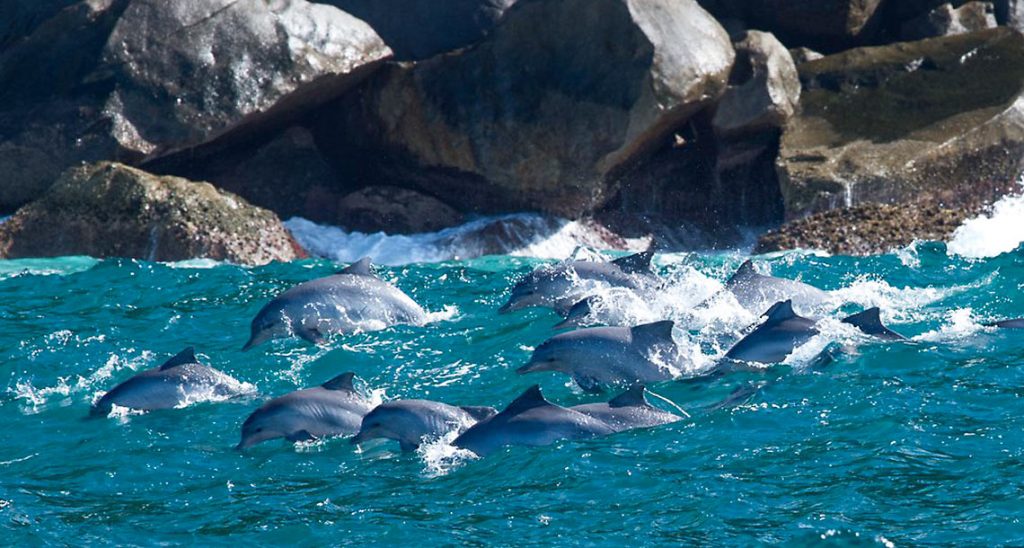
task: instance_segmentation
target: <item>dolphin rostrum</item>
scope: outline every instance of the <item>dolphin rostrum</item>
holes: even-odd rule
[[[282,293],[263,307],[252,321],[250,338],[242,350],[247,350],[267,340],[295,336],[316,344],[322,344],[328,334],[378,330],[399,324],[423,325],[428,317],[424,310],[405,293],[373,274],[369,258],[364,258],[336,274],[302,283]]]
[[[424,440],[435,440],[452,432],[461,433],[477,422],[497,414],[496,409],[489,407],[458,407],[434,401],[413,399],[388,402],[379,405],[363,417],[361,426],[358,432],[349,442],[355,444],[378,438],[384,438],[398,441],[402,451],[415,451]]]
[[[549,307],[564,316],[575,303],[598,287],[619,287],[639,291],[646,291],[656,287],[661,282],[650,267],[654,252],[648,251],[605,262],[575,260],[536,269],[521,280],[513,288],[508,301],[499,310],[499,314],[530,307]]]
[[[616,432],[611,426],[578,411],[553,404],[544,398],[538,386],[534,384],[500,413],[471,427],[454,440],[453,445],[471,451],[479,456],[484,457],[507,446],[521,445],[526,446],[544,446],[563,440],[581,440],[610,434]]]
[[[190,402],[213,398],[220,399],[241,395],[248,392],[246,385],[220,371],[199,363],[195,355],[194,347],[188,347],[157,368],[142,371],[114,387],[98,400],[93,406],[90,415],[95,416],[105,416],[109,414],[113,405],[139,410],[165,409],[183,406]]]
[[[363,417],[372,409],[371,401],[353,387],[354,373],[348,372],[334,378],[320,386],[291,392],[267,401],[247,418],[242,427],[241,440],[236,449],[241,450],[271,439],[284,438],[292,442],[313,440],[328,437],[352,434],[358,431]]]
[[[755,269],[752,261],[746,260],[725,284],[725,289],[733,294],[742,307],[752,312],[758,312],[773,303],[787,300],[791,300],[795,306],[805,312],[819,308],[829,300],[829,295],[825,292],[808,284],[793,280],[760,274]]]
[[[617,432],[637,428],[646,428],[671,423],[683,419],[674,414],[663,411],[651,405],[646,398],[647,391],[643,384],[637,384],[627,390],[606,403],[598,403],[579,405],[569,408],[606,423]]]
[[[583,389],[589,391],[599,391],[603,386],[658,382],[673,379],[676,375],[672,369],[679,362],[679,350],[672,336],[673,321],[662,321],[633,327],[597,327],[580,329],[556,335],[536,348],[529,362],[516,371],[521,374],[542,371],[555,371],[569,375]]]

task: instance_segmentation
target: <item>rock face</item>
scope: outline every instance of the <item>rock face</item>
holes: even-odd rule
[[[782,37],[788,46],[807,46],[833,51],[870,39],[880,15],[882,0],[703,0],[702,4],[718,17],[729,17],[743,19],[750,28],[765,30]]]
[[[133,0],[113,29],[103,59],[113,72],[116,86],[105,106],[105,114],[113,121],[113,135],[122,147],[145,156],[161,155],[207,143],[241,126],[269,121],[299,109],[309,109],[338,96],[367,72],[367,68],[392,55],[378,35],[365,23],[333,7],[296,0],[185,0],[170,2],[163,0]]]
[[[32,33],[39,25],[62,9],[76,2],[76,0],[4,0],[0,5],[0,51],[22,38]]]
[[[1021,172],[1024,146],[1024,35],[1010,29],[1000,28],[980,32],[874,48],[861,48],[800,65],[799,69],[804,88],[799,115],[791,119],[782,140],[778,169],[788,219],[796,218],[832,208],[870,203],[908,203],[926,201],[952,204],[980,199],[991,201],[1007,190]]]
[[[501,25],[479,46],[409,66],[398,66],[374,76],[357,96],[338,103],[339,119],[325,121],[323,128],[359,166],[371,160],[359,147],[389,151],[378,162],[376,176],[381,184],[416,186],[463,211],[499,212],[533,210],[576,218],[607,201],[609,174],[648,152],[697,111],[713,103],[724,90],[734,54],[724,29],[692,0],[522,0],[507,11]],[[338,127],[357,129],[340,135]]]
[[[927,38],[959,34],[996,27],[997,23],[994,12],[994,6],[988,2],[971,1],[958,8],[954,8],[951,3],[946,3],[919,17],[908,22],[903,25],[901,35],[906,40],[917,40]]]
[[[479,42],[496,24],[506,9],[515,4],[514,0],[319,0],[323,3],[331,4],[371,25],[393,51],[397,60],[419,60]]]
[[[432,232],[457,225],[463,221],[463,216],[449,206],[436,199],[412,190],[395,187],[367,187],[342,198],[338,208],[337,223],[349,229],[362,232],[415,233]]]
[[[772,34],[750,30],[743,39],[735,44],[736,60],[730,76],[729,86],[718,105],[712,123],[716,133],[723,137],[744,133],[754,133],[783,126],[793,114],[799,102],[801,87],[799,76],[792,57],[787,49]]]
[[[0,52],[0,171],[6,174],[0,189],[0,212],[9,212],[43,192],[65,168],[84,162],[115,160],[137,163],[181,150],[191,157],[198,147],[214,148],[211,140],[222,145],[254,138],[267,131],[286,126],[309,110],[344,93],[391,53],[369,26],[333,7],[299,0],[180,0],[85,0],[59,12],[36,27],[33,33]]]
[[[944,208],[934,205],[922,207],[913,207],[873,204],[829,211],[789,223],[762,236],[756,246],[755,254],[794,249],[821,249],[834,254],[857,255],[879,254],[907,246],[916,240],[944,241],[965,221],[977,213],[978,208],[970,207]]]
[[[69,170],[38,200],[22,208],[0,227],[0,258],[76,255],[129,257],[157,261],[172,261],[196,258],[208,258],[252,265],[293,260],[304,254],[273,213],[251,206],[237,196],[218,190],[208,183],[197,183],[174,177],[158,177],[117,163],[99,163]]]

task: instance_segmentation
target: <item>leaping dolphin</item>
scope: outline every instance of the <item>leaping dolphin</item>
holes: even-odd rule
[[[406,294],[375,275],[369,258],[364,258],[336,274],[299,284],[276,297],[263,307],[252,321],[250,338],[243,348],[243,352],[270,339],[296,336],[315,344],[322,344],[328,334],[378,330],[399,324],[423,325],[428,317],[424,310]]]
[[[614,429],[606,423],[575,410],[555,405],[544,398],[537,384],[528,389],[500,413],[471,427],[454,440],[453,445],[469,450],[481,457],[485,457],[507,446],[544,446],[563,440],[581,440],[615,433]]]
[[[569,375],[584,390],[597,391],[606,386],[658,382],[673,379],[676,375],[673,369],[679,362],[679,350],[672,336],[673,321],[663,321],[634,327],[601,327],[585,328],[556,335],[536,348],[529,362],[516,371],[521,374],[543,371],[555,371]]]
[[[766,313],[767,319],[760,326],[736,343],[726,354],[727,359],[756,363],[769,364],[782,362],[796,348],[809,340],[818,333],[815,320],[799,316],[794,312],[791,299],[774,304]]]
[[[617,432],[637,428],[645,428],[672,423],[683,419],[679,416],[661,410],[648,403],[646,389],[642,383],[634,386],[607,402],[579,405],[569,408],[608,424],[613,429]]]
[[[576,260],[541,267],[527,275],[514,286],[508,301],[499,310],[500,314],[530,307],[549,307],[564,316],[571,306],[598,287],[620,287],[638,291],[646,291],[655,287],[661,282],[650,267],[654,252],[647,251],[606,262],[599,262]]]
[[[113,405],[139,410],[169,409],[182,406],[190,402],[213,398],[221,399],[241,395],[247,392],[246,386],[223,372],[199,363],[195,355],[194,347],[188,347],[158,367],[140,372],[111,389],[94,404],[90,412],[90,416],[105,416],[109,414]]]
[[[282,438],[295,442],[352,434],[358,431],[363,417],[371,410],[372,404],[367,397],[354,388],[354,373],[348,372],[334,378],[320,386],[296,391],[269,400],[249,416],[242,426],[241,440],[235,449],[241,450],[271,439]]]
[[[805,312],[819,308],[830,299],[827,293],[806,283],[788,279],[763,275],[757,272],[751,260],[746,260],[725,284],[725,289],[733,294],[743,308],[756,313],[777,302],[791,300],[795,306]]]
[[[497,410],[490,407],[458,407],[434,401],[413,399],[388,402],[376,407],[363,418],[359,431],[349,442],[356,444],[378,438],[384,438],[398,441],[402,451],[415,451],[425,439],[437,439],[454,431],[461,433],[474,424],[497,414]]]

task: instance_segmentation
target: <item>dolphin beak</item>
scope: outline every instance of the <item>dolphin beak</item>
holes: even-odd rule
[[[506,314],[513,311],[513,303],[511,299],[503,305],[498,309],[498,314]]]
[[[254,339],[250,338],[240,350],[244,352],[250,350],[254,345],[255,347]]]
[[[552,328],[556,330],[573,328],[577,327],[576,321],[572,318],[567,318],[562,321],[554,325]]]
[[[251,444],[246,443],[246,440],[241,440],[234,448],[234,450],[239,452],[244,450],[250,446]]]
[[[521,375],[537,371],[536,367],[540,364],[539,363],[531,360],[531,361],[524,365],[516,369],[516,373]]]

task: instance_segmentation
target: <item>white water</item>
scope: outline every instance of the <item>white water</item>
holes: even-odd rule
[[[1024,193],[1005,197],[995,204],[991,214],[982,215],[967,221],[955,231],[947,247],[949,253],[971,258],[987,258],[1013,251],[1024,242]]]
[[[382,232],[371,234],[348,232],[338,227],[318,224],[302,218],[292,218],[285,223],[298,242],[311,253],[341,262],[352,262],[367,256],[372,257],[375,263],[394,266],[415,263],[461,260],[487,255],[503,254],[516,256],[561,259],[569,256],[580,246],[607,249],[623,246],[610,243],[608,235],[596,227],[580,222],[549,218],[534,214],[514,214],[497,217],[483,218],[437,232],[407,235],[389,235]],[[641,240],[626,240],[625,247],[631,249],[644,249],[648,242]]]

